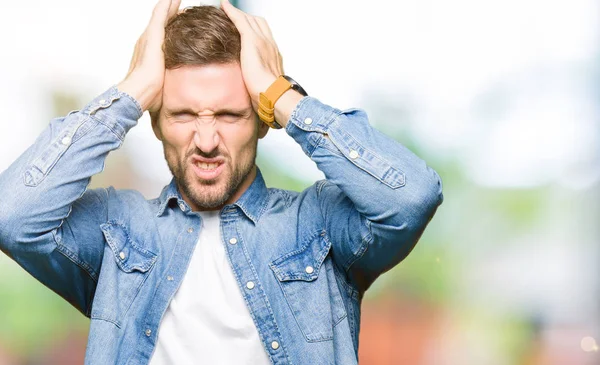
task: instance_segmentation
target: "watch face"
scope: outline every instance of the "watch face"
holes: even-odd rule
[[[301,95],[306,96],[308,95],[306,91],[293,79],[290,77],[286,75],[283,75],[284,78],[289,82],[290,82],[292,89],[293,89],[299,92]]]

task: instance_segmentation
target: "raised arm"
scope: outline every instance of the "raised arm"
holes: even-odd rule
[[[120,147],[129,129],[136,125],[144,110],[159,107],[164,73],[164,58],[161,49],[164,37],[164,28],[168,18],[178,12],[179,0],[161,0],[156,6],[149,25],[137,43],[129,72],[125,80],[96,98],[81,110],[52,121],[33,144],[6,170],[0,174],[0,190],[5,191],[0,197],[0,249],[40,281],[66,299],[83,313],[88,315],[98,277],[105,243],[99,226],[107,221],[107,205],[108,193],[105,189],[87,190],[91,177],[102,171],[108,153]]]

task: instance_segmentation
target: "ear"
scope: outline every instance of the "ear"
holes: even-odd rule
[[[155,113],[150,113],[151,123],[153,131],[156,137],[159,141],[162,141],[162,135],[159,124],[159,113],[161,112],[153,112]]]
[[[258,138],[261,139],[265,137],[268,132],[270,128],[267,124],[263,122],[257,117],[257,120],[258,118],[260,124],[259,125]]]

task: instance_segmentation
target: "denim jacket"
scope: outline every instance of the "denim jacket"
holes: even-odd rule
[[[440,177],[409,150],[371,127],[364,112],[356,109],[341,111],[305,96],[296,107],[285,130],[327,177],[301,192],[267,188],[260,172],[239,200],[220,209],[222,241],[238,284],[272,364],[357,364],[361,297],[374,280],[409,255],[442,199]],[[137,190],[87,189],[91,177],[102,171],[108,153],[120,147],[129,129],[136,125],[143,112],[135,99],[113,87],[80,110],[52,121],[39,137],[0,177],[0,248],[27,271],[91,319],[85,364],[148,364],[156,344],[160,321],[184,276],[201,228],[201,219],[181,197],[173,180],[156,199],[146,200]]]

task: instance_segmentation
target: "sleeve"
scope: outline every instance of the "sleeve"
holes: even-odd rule
[[[109,152],[120,147],[127,132],[135,125],[142,114],[139,104],[130,96],[113,87],[96,98],[80,111],[73,112],[62,118],[54,119],[31,146],[6,170],[0,174],[0,249],[42,283],[59,294],[83,313],[89,315],[104,250],[104,241],[99,225],[107,221],[107,209],[108,193],[105,189],[87,190],[91,177],[103,170],[105,160]]]
[[[336,264],[347,272],[348,276],[355,286],[365,291],[377,277],[403,260],[414,247],[442,200],[441,180],[436,172],[404,146],[371,127],[365,112],[358,109],[341,111],[326,105],[311,97],[305,97],[297,105],[286,127],[286,131],[302,148],[327,178],[317,185],[320,207],[332,245]]]

